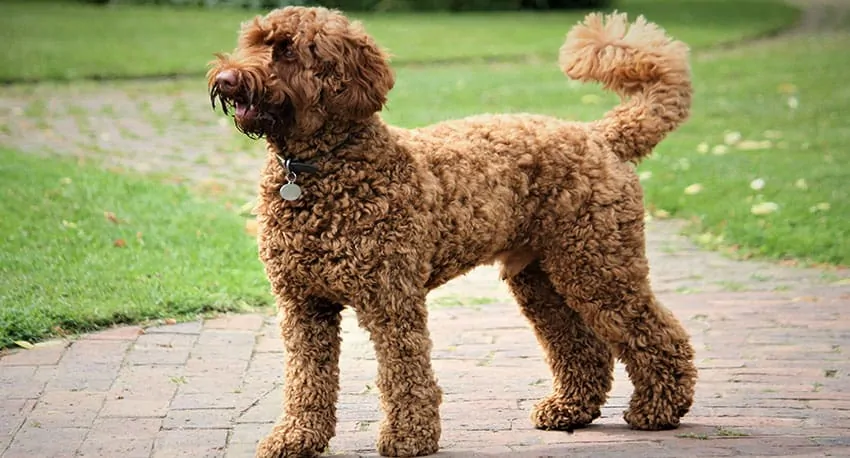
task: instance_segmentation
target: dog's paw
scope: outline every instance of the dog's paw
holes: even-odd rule
[[[296,427],[289,425],[276,425],[270,434],[260,441],[256,450],[255,458],[310,458],[319,456],[327,447],[328,442],[319,431]]]
[[[633,429],[650,431],[667,430],[679,428],[680,418],[689,411],[690,401],[672,402],[669,400],[664,400],[656,399],[649,402],[636,398],[631,401],[630,406],[624,413],[624,419]]]
[[[439,448],[440,429],[439,424],[435,427],[431,425],[419,425],[415,428],[410,425],[406,425],[401,428],[391,428],[386,426],[382,427],[381,431],[378,438],[377,448],[380,455],[388,457],[414,457],[428,455],[436,453]]]
[[[595,419],[599,417],[601,413],[598,406],[586,406],[579,402],[570,402],[561,398],[555,397],[548,397],[536,404],[532,412],[531,417],[533,423],[536,428],[546,430],[572,431],[574,429],[581,428],[589,424]]]
[[[624,413],[624,418],[631,428],[638,430],[651,431],[657,431],[674,429],[678,428],[680,421],[680,417],[675,415],[671,412],[656,414],[648,414],[640,410],[636,410],[629,408]]]

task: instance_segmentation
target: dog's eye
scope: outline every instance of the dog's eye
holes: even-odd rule
[[[284,41],[280,42],[275,46],[274,53],[275,57],[285,59],[292,59],[296,57],[296,54],[292,47],[292,43],[289,39]]]

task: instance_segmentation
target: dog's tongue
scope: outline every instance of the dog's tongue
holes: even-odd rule
[[[235,103],[235,115],[240,118],[245,119],[249,119],[254,117],[255,111],[252,105],[250,105],[239,103]]]

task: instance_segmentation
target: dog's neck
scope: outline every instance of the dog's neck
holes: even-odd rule
[[[351,142],[363,137],[364,133],[370,132],[377,121],[375,117],[364,120],[343,122],[327,123],[315,132],[307,136],[289,134],[269,135],[267,140],[276,154],[285,159],[304,162],[314,161],[330,154],[345,147],[347,143]]]

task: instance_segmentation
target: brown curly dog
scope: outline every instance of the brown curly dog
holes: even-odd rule
[[[370,333],[379,365],[377,382],[385,415],[376,446],[384,456],[420,456],[438,451],[441,395],[429,359],[432,344],[427,327],[426,293],[481,264],[502,262],[502,273],[534,329],[553,373],[553,393],[535,406],[531,420],[541,429],[566,430],[586,425],[598,417],[611,385],[614,357],[624,361],[635,390],[624,418],[632,427],[644,430],[675,428],[692,403],[696,374],[688,335],[672,314],[656,301],[649,284],[645,253],[643,194],[631,163],[641,159],[688,115],[692,94],[687,47],[642,18],[630,25],[624,15],[590,15],[570,32],[560,53],[561,68],[572,79],[601,82],[624,99],[599,122],[579,123],[529,114],[477,116],[410,130],[389,126],[378,115],[395,81],[386,55],[361,26],[335,11],[319,8],[286,7],[244,24],[234,54],[219,54],[208,76],[211,100],[233,111],[238,129],[251,136],[267,138],[268,154],[261,178],[258,208],[260,255],[279,307],[286,358],[283,416],[257,449],[258,458],[315,456],[325,450],[335,430],[339,370],[341,309],[354,308],[360,325]]]

